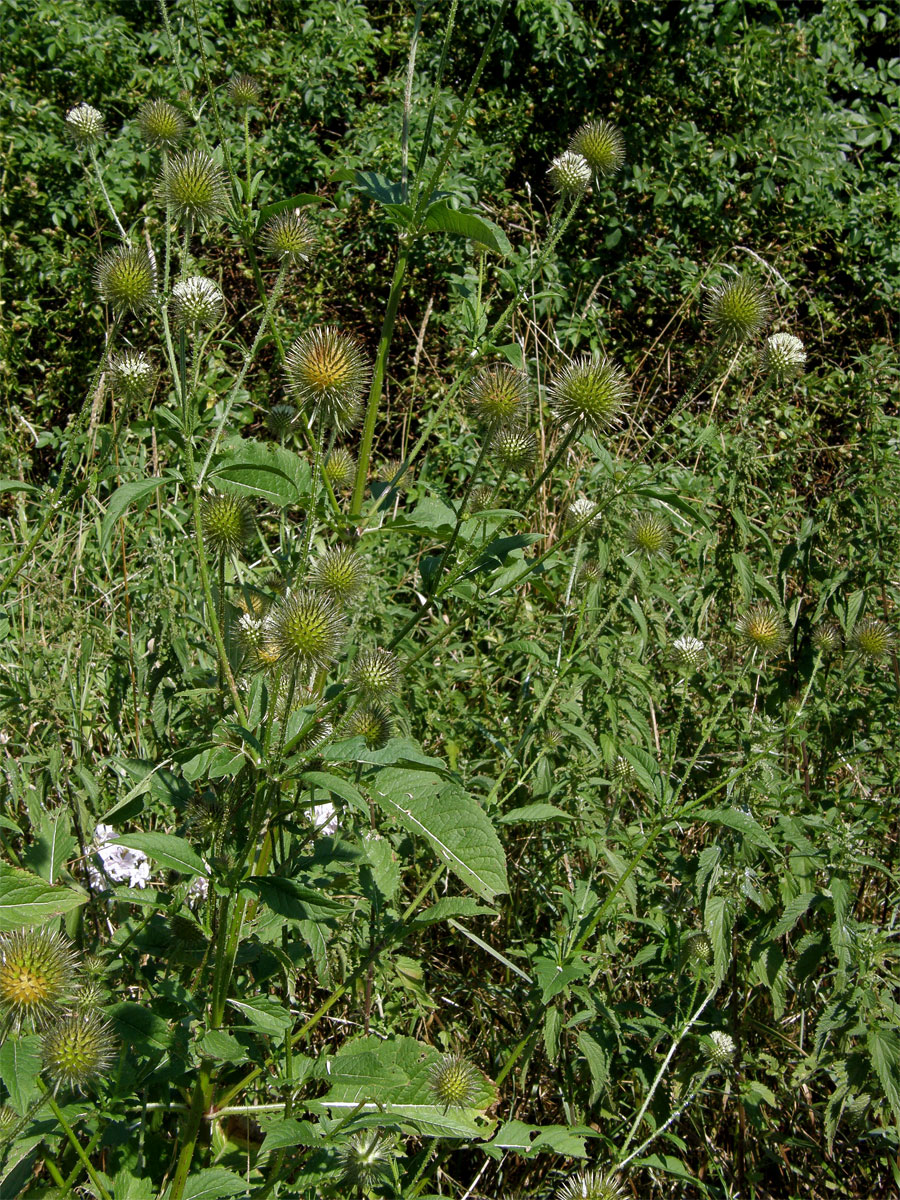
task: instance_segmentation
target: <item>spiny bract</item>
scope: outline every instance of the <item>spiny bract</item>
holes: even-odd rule
[[[630,386],[624,371],[610,360],[599,355],[582,355],[562,368],[552,383],[550,390],[551,404],[554,416],[561,424],[594,434],[602,433],[612,426],[630,394]]]
[[[625,145],[622,133],[614,124],[605,120],[596,120],[584,124],[572,138],[569,149],[574,152],[583,156],[592,172],[598,176],[609,176],[617,172],[625,162]]]
[[[371,368],[359,344],[351,337],[332,327],[317,327],[302,335],[290,347],[285,360],[288,386],[300,403],[327,426],[341,431],[354,425],[361,415],[361,403],[371,377]]]

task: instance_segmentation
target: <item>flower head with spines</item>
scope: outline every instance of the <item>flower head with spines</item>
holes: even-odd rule
[[[775,333],[768,337],[760,352],[760,366],[762,373],[778,382],[782,382],[797,377],[803,373],[806,362],[806,352],[800,339],[788,333]]]
[[[745,273],[725,280],[711,289],[706,301],[706,316],[716,334],[723,342],[735,344],[752,338],[762,330],[771,318],[771,306],[766,289],[750,275]]]
[[[228,85],[228,94],[233,104],[238,108],[246,108],[258,104],[260,100],[261,90],[258,80],[249,74],[237,74],[230,79]]]
[[[533,432],[517,425],[501,426],[495,433],[491,442],[491,448],[495,452],[500,463],[506,469],[525,471],[533,467],[538,455],[538,445],[536,437]]]
[[[850,644],[853,649],[865,658],[872,660],[880,659],[889,654],[893,646],[894,640],[892,631],[883,620],[876,618],[864,618],[856,623],[850,635]]]
[[[594,175],[598,177],[608,177],[619,171],[625,162],[625,144],[623,135],[616,125],[606,120],[594,120],[582,125],[571,140],[569,150],[583,156]]]
[[[583,1171],[570,1178],[556,1193],[556,1200],[624,1200],[626,1193],[618,1184],[613,1176],[593,1171]]]
[[[336,447],[329,455],[323,468],[325,476],[336,491],[342,491],[352,486],[355,476],[357,464],[354,456],[349,450],[343,447]]]
[[[143,105],[138,115],[137,122],[141,136],[149,145],[166,150],[174,149],[183,139],[186,128],[186,122],[181,112],[169,102],[159,97],[148,101]]]
[[[291,210],[277,215],[269,220],[264,229],[263,236],[263,244],[267,253],[285,263],[292,265],[305,264],[315,254],[318,244],[318,240],[308,219],[300,210]]]
[[[671,536],[668,522],[654,511],[635,514],[628,529],[628,540],[632,549],[648,558],[663,554],[668,548]]]
[[[172,309],[176,323],[182,328],[199,327],[213,327],[224,315],[224,296],[217,283],[207,277],[193,276],[175,282],[172,293]]]
[[[210,550],[218,554],[230,555],[236,553],[246,545],[253,533],[253,511],[250,503],[246,498],[228,493],[222,493],[204,498],[201,504],[201,524],[204,541]]]
[[[577,431],[599,435],[612,427],[630,394],[630,385],[624,371],[609,359],[597,354],[581,356],[562,368],[553,381],[550,390],[551,405],[554,417],[561,424]]]
[[[156,277],[153,264],[146,251],[123,244],[104,254],[99,261],[95,270],[95,283],[101,299],[120,315],[128,311],[136,313],[152,306],[156,299]]]
[[[91,150],[97,145],[104,133],[104,119],[101,112],[85,102],[81,102],[66,113],[66,128],[79,147]]]
[[[171,157],[165,165],[159,184],[159,194],[162,202],[171,208],[179,219],[194,224],[208,224],[217,220],[224,214],[227,204],[227,192],[225,175],[214,159],[204,151],[191,151]]]
[[[156,371],[150,359],[145,353],[137,351],[128,351],[119,356],[112,357],[109,362],[109,371],[112,382],[119,392],[127,401],[131,402],[143,399],[151,393],[156,380]]]
[[[676,639],[673,643],[671,652],[674,663],[683,672],[692,674],[701,668],[706,661],[706,650],[703,641],[689,634],[685,634]]]
[[[115,1042],[110,1024],[95,1010],[74,1010],[63,1015],[46,1031],[42,1044],[42,1057],[43,1067],[57,1088],[82,1090],[87,1084],[102,1077],[111,1063]]]
[[[367,575],[364,559],[354,550],[348,547],[337,547],[328,551],[315,561],[310,572],[310,581],[316,589],[329,595],[336,603],[345,604],[355,596],[364,586]]]
[[[355,425],[360,418],[362,400],[371,378],[371,367],[360,346],[355,339],[333,327],[316,327],[302,335],[290,346],[285,361],[288,387],[303,407],[327,426],[342,431]]]
[[[736,1052],[736,1044],[729,1033],[719,1030],[715,1030],[710,1033],[710,1043],[706,1048],[707,1058],[711,1066],[716,1067],[723,1066],[732,1060]]]
[[[267,615],[265,625],[265,647],[271,650],[275,660],[289,665],[299,672],[328,668],[340,651],[346,627],[341,613],[329,596],[319,591],[302,589],[291,593],[276,603]]]
[[[490,429],[503,425],[519,424],[527,417],[531,400],[531,390],[527,376],[524,372],[507,365],[496,365],[484,368],[478,373],[468,389],[467,398],[469,407],[475,419]]]
[[[580,153],[567,150],[553,160],[548,170],[554,189],[564,198],[573,199],[584,195],[591,183],[592,175],[591,169],[585,157]]]
[[[350,714],[345,723],[343,733],[348,737],[362,736],[368,749],[373,750],[380,749],[387,745],[393,735],[394,725],[390,710],[382,702],[376,701],[364,704],[358,707]]]
[[[459,1053],[450,1053],[444,1055],[439,1061],[431,1066],[429,1073],[429,1088],[436,1103],[446,1112],[451,1108],[465,1108],[473,1106],[479,1094],[480,1086],[480,1073],[470,1061]]]
[[[741,616],[737,624],[738,633],[751,648],[763,656],[775,655],[783,649],[789,638],[780,614],[770,603],[761,602],[754,605]]]
[[[17,1029],[41,1029],[72,997],[79,983],[76,955],[73,946],[61,933],[43,927],[18,930],[0,935],[0,1015],[7,1027]]]
[[[297,409],[291,404],[275,404],[268,412],[265,417],[266,428],[279,440],[283,440],[295,427],[297,415]]]
[[[400,666],[396,655],[390,650],[377,647],[375,649],[361,651],[354,662],[351,674],[352,682],[362,696],[367,699],[380,699],[397,691],[400,683]]]

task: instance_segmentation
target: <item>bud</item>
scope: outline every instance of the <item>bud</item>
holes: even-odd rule
[[[492,448],[496,453],[501,466],[511,470],[526,471],[534,465],[538,454],[538,445],[536,437],[531,431],[511,425],[499,428],[491,441]]]
[[[57,1087],[82,1089],[84,1085],[100,1077],[108,1070],[114,1049],[114,1041],[109,1024],[96,1011],[86,1012],[74,1011],[63,1016],[45,1033],[42,1046],[42,1057],[44,1069]]]
[[[137,123],[142,137],[149,145],[167,150],[175,148],[184,137],[186,122],[181,112],[165,99],[154,99],[145,103],[138,114]]]
[[[706,302],[706,316],[719,338],[725,342],[738,343],[754,336],[767,324],[771,316],[771,308],[765,289],[749,275],[744,274],[727,280],[711,289]]]
[[[265,418],[266,427],[274,436],[283,440],[295,426],[297,411],[293,405],[285,404],[276,404],[270,409]]]
[[[691,635],[681,635],[672,645],[672,658],[676,666],[686,674],[695,672],[706,662],[706,650],[703,642]]]
[[[152,262],[145,251],[128,246],[120,246],[102,255],[95,270],[95,283],[101,299],[120,314],[128,311],[137,312],[152,305],[156,296],[156,280]]]
[[[354,339],[332,327],[318,327],[309,331],[296,340],[288,351],[285,363],[288,385],[303,407],[339,431],[354,426],[361,415],[361,402],[371,380],[371,368],[359,345]]]
[[[246,74],[239,74],[230,79],[228,85],[228,93],[233,104],[238,108],[245,108],[258,104],[260,99],[261,91],[259,83],[253,76]]]
[[[584,195],[590,185],[592,176],[591,169],[586,159],[579,153],[567,151],[553,160],[548,172],[555,190],[563,197],[572,198]]]
[[[253,512],[249,501],[242,497],[229,494],[217,494],[203,500],[201,507],[201,523],[204,540],[212,553],[234,554],[248,542],[253,532]]]
[[[192,151],[184,154],[173,156],[165,166],[159,184],[159,195],[162,202],[173,209],[179,219],[200,224],[211,222],[219,218],[225,210],[227,193],[225,177],[221,169],[211,156],[201,151]]]
[[[470,517],[491,508],[494,498],[495,489],[488,485],[476,485],[470,492],[466,504],[465,514]]]
[[[755,605],[742,615],[737,624],[738,633],[750,646],[764,656],[777,653],[782,650],[787,641],[787,632],[780,616],[770,604],[762,602]]]
[[[79,147],[87,149],[95,147],[104,133],[104,118],[100,111],[83,102],[69,110],[65,118],[68,131]]]
[[[637,781],[637,775],[634,768],[628,759],[623,756],[618,756],[613,767],[612,775],[615,785],[622,791],[626,791],[636,785]]]
[[[839,626],[833,621],[825,621],[818,625],[813,632],[812,637],[813,648],[824,657],[832,657],[840,653],[841,645],[841,632]]]
[[[787,333],[776,333],[768,337],[760,353],[760,368],[762,372],[780,382],[796,377],[803,373],[806,361],[806,352],[800,339]]]
[[[599,505],[589,500],[585,497],[579,497],[569,505],[566,514],[566,523],[569,527],[582,526],[583,532],[588,535],[596,533],[602,525],[602,514]]]
[[[578,580],[581,587],[586,588],[599,584],[602,580],[605,573],[604,569],[598,561],[594,559],[587,559],[581,564],[578,574]]]
[[[343,1179],[361,1193],[368,1192],[379,1184],[391,1182],[389,1171],[389,1164],[394,1148],[394,1137],[384,1136],[377,1129],[368,1129],[351,1136],[339,1151],[343,1169]]]
[[[320,593],[302,589],[289,595],[275,604],[266,619],[266,642],[279,662],[287,663],[300,672],[327,668],[340,651],[345,629],[343,618],[330,598]]]
[[[630,394],[630,386],[624,371],[608,359],[595,354],[582,356],[568,364],[558,373],[549,390],[554,418],[562,424],[597,435],[611,427]]]
[[[628,530],[628,540],[631,548],[649,558],[664,553],[670,544],[670,531],[668,523],[654,512],[635,515]]]
[[[445,1112],[450,1108],[465,1108],[472,1107],[479,1094],[480,1073],[464,1056],[455,1053],[444,1055],[441,1060],[430,1068],[429,1077],[429,1088],[436,1104],[442,1107]]]
[[[365,698],[376,699],[396,692],[399,688],[400,672],[398,658],[390,651],[379,647],[373,650],[363,651],[357,656],[352,669],[351,678],[354,685]]]
[[[556,1193],[556,1200],[624,1200],[626,1193],[616,1182],[613,1176],[591,1171],[585,1171],[579,1173],[566,1182]]]
[[[345,723],[343,732],[346,737],[362,736],[369,750],[378,750],[387,745],[393,735],[394,725],[390,712],[385,705],[376,702],[358,707],[350,714]]]
[[[364,585],[366,578],[365,562],[357,552],[347,547],[339,547],[329,551],[313,564],[310,574],[310,581],[317,590],[327,593],[335,602],[344,604],[356,595]]]
[[[474,417],[490,429],[503,424],[520,423],[527,415],[531,399],[531,390],[526,374],[509,366],[491,366],[480,371],[468,389],[468,404]]]
[[[266,252],[285,263],[293,265],[305,263],[313,256],[317,248],[317,239],[308,218],[297,209],[276,215],[266,224],[263,234],[263,244]]]
[[[224,299],[222,291],[213,280],[200,276],[193,276],[179,281],[174,286],[172,292],[172,308],[175,321],[180,327],[212,327],[224,316]]]
[[[63,935],[45,928],[26,929],[3,934],[0,938],[0,1013],[9,1026],[17,1030],[24,1028],[36,1029],[43,1027],[72,996],[77,985],[77,962],[72,944]]]
[[[570,151],[582,155],[595,176],[611,176],[620,170],[625,161],[625,145],[622,133],[613,123],[603,120],[587,122],[574,134],[569,147]]]
[[[349,450],[339,446],[331,452],[324,466],[324,474],[336,491],[342,491],[353,485],[357,467],[356,460]]]
[[[114,386],[127,401],[131,402],[143,399],[151,393],[156,379],[156,371],[147,355],[142,352],[129,351],[120,356],[111,358],[109,362],[109,373]]]
[[[893,644],[893,634],[885,622],[876,618],[865,618],[855,625],[850,636],[850,644],[852,648],[865,658],[876,660],[884,657],[891,651]]]
[[[734,1040],[729,1034],[722,1031],[716,1030],[709,1035],[711,1045],[706,1047],[706,1055],[710,1066],[721,1067],[732,1060],[736,1051],[736,1046]]]
[[[712,942],[708,934],[701,930],[692,934],[685,943],[683,958],[689,963],[696,964],[709,964],[713,959],[714,954]]]

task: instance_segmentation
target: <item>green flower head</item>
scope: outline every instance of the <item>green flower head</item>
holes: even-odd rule
[[[266,646],[271,649],[276,661],[291,665],[297,670],[308,671],[327,668],[334,660],[340,651],[346,627],[340,612],[329,596],[320,592],[303,589],[287,595],[273,606],[266,618]]]
[[[153,305],[156,298],[156,279],[153,265],[146,251],[128,246],[120,246],[102,255],[95,270],[95,282],[100,298],[119,314],[129,311],[136,313]]]
[[[613,123],[603,120],[587,122],[575,134],[570,143],[569,150],[584,157],[591,171],[596,176],[611,176],[620,170],[625,161],[625,143],[621,132]]]
[[[286,356],[285,364],[288,386],[302,406],[329,426],[341,431],[356,425],[361,415],[361,404],[371,378],[371,368],[359,344],[351,337],[332,327],[317,327],[304,334],[293,343]]]
[[[42,1055],[44,1069],[57,1087],[80,1090],[87,1084],[101,1077],[108,1069],[112,1059],[115,1043],[110,1026],[97,1011],[76,1011],[65,1014],[47,1030],[43,1038]]]
[[[706,316],[718,337],[724,342],[737,343],[750,339],[760,332],[771,318],[771,307],[766,290],[751,275],[743,274],[728,279],[711,289],[706,302]]]
[[[73,995],[78,983],[77,962],[72,944],[59,933],[45,927],[10,932],[0,936],[0,1015],[14,1029],[35,1029],[43,1027]]]
[[[469,388],[467,398],[470,409],[475,418],[490,429],[500,425],[521,422],[528,413],[531,397],[531,390],[526,374],[509,366],[502,365],[485,368],[478,373]]]
[[[226,209],[227,199],[226,181],[223,171],[209,154],[201,151],[192,151],[187,153],[173,156],[166,164],[160,180],[159,193],[163,203],[171,207],[179,219],[189,223],[208,224],[220,218]]]
[[[145,142],[152,146],[168,150],[176,147],[184,137],[186,126],[185,120],[181,112],[166,100],[157,98],[144,103],[138,115],[137,122],[140,133]]]
[[[563,197],[572,198],[584,195],[590,185],[592,177],[591,168],[583,155],[569,150],[553,160],[548,171],[555,190]]]
[[[104,131],[104,118],[100,111],[83,102],[69,110],[66,116],[66,128],[78,146],[87,149],[95,147],[103,135]]]
[[[563,367],[554,380],[550,389],[551,405],[555,419],[563,425],[596,435],[608,430],[615,422],[631,391],[627,377],[622,369],[608,359],[595,354],[582,356]]]

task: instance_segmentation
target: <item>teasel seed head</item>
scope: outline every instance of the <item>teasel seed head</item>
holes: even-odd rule
[[[315,253],[319,242],[308,219],[300,210],[293,210],[276,215],[267,222],[263,234],[263,245],[268,254],[290,265],[305,264]]]
[[[377,750],[383,748],[390,741],[394,731],[394,723],[390,712],[386,706],[378,701],[359,706],[351,713],[344,724],[343,732],[346,737],[362,736],[369,750]]]
[[[698,931],[690,935],[685,944],[683,956],[685,961],[691,963],[709,964],[713,959],[713,946],[709,935],[703,931]]]
[[[752,338],[762,330],[771,318],[771,308],[766,289],[747,273],[727,279],[711,289],[706,301],[706,315],[715,332],[723,342],[737,343]]]
[[[80,1010],[85,1011],[100,1008],[105,1004],[107,995],[106,990],[100,982],[95,980],[85,984],[78,989],[77,996],[77,1003]]]
[[[865,658],[875,660],[883,658],[891,651],[893,644],[893,633],[885,622],[877,618],[865,618],[855,624],[850,636],[850,644],[852,648]]]
[[[17,1030],[42,1028],[72,996],[78,984],[77,960],[72,944],[61,934],[44,927],[19,930],[0,935],[0,1014],[9,1027]]]
[[[787,333],[775,333],[767,338],[760,353],[760,368],[764,375],[769,376],[780,382],[795,378],[804,372],[806,360],[806,352],[800,339]]]
[[[556,1193],[556,1200],[624,1200],[626,1194],[624,1190],[616,1181],[614,1176],[592,1171],[583,1171],[570,1178]]]
[[[472,516],[491,508],[494,502],[495,489],[488,485],[476,485],[470,492],[466,504],[466,516]]]
[[[377,699],[398,692],[400,683],[400,668],[397,656],[387,649],[376,648],[372,650],[362,651],[357,657],[352,668],[351,677],[353,684],[365,699]]]
[[[630,385],[624,371],[610,360],[595,354],[582,356],[563,367],[554,380],[550,389],[551,404],[554,417],[560,424],[597,435],[611,428],[630,394]]]
[[[285,438],[295,427],[297,410],[292,404],[275,404],[264,417],[267,430],[280,440]]]
[[[349,450],[343,447],[337,447],[331,452],[324,466],[324,472],[335,491],[343,491],[351,487],[354,481],[357,467],[356,459]]]
[[[127,401],[132,402],[145,398],[152,392],[156,379],[157,372],[148,356],[142,352],[128,351],[119,356],[111,358],[109,362],[109,373],[114,386]]]
[[[834,657],[840,653],[842,641],[840,628],[835,621],[826,620],[818,625],[814,630],[812,636],[812,644],[814,649],[824,657]]]
[[[596,120],[585,123],[574,135],[569,146],[570,151],[582,155],[595,176],[611,176],[620,170],[625,161],[625,144],[623,135],[616,125],[606,120]]]
[[[517,471],[527,471],[534,466],[538,456],[538,444],[535,435],[529,430],[513,425],[507,425],[498,429],[492,438],[491,445],[502,467]]]
[[[356,339],[332,327],[317,327],[304,334],[294,342],[287,353],[285,365],[289,387],[302,406],[329,426],[341,431],[353,426],[360,418],[362,401],[371,377],[371,367]]]
[[[152,262],[145,251],[129,246],[120,246],[102,255],[95,270],[95,283],[101,299],[120,314],[129,311],[136,313],[151,306],[156,299],[156,279]]]
[[[429,1073],[429,1088],[436,1104],[444,1109],[472,1107],[479,1095],[480,1073],[470,1061],[458,1053],[444,1054],[440,1061],[431,1066]]]
[[[597,533],[602,525],[602,514],[599,505],[582,496],[575,499],[569,506],[566,512],[566,524],[570,527],[581,525],[583,533],[587,536]]]
[[[288,664],[298,671],[309,671],[327,668],[340,652],[346,627],[342,616],[331,598],[319,591],[302,589],[291,593],[273,605],[266,619],[266,647],[270,648],[279,662]]]
[[[663,553],[667,550],[671,538],[670,529],[667,521],[654,512],[646,512],[634,515],[628,531],[628,540],[631,548],[649,558]]]
[[[212,327],[224,316],[224,296],[218,285],[211,279],[201,276],[193,276],[178,281],[173,287],[171,305],[175,322],[181,327]]]
[[[672,645],[671,652],[672,658],[677,668],[686,674],[693,673],[700,669],[706,661],[706,651],[704,643],[699,639],[689,634],[685,634],[675,640]]]
[[[628,759],[620,755],[616,759],[612,772],[613,781],[620,790],[626,791],[637,784],[637,775],[634,768]]]
[[[253,512],[250,502],[243,497],[225,493],[205,497],[201,504],[201,522],[204,541],[213,553],[235,554],[249,541],[253,531]]]
[[[161,201],[171,207],[180,220],[200,224],[210,223],[221,217],[226,209],[227,199],[226,181],[223,171],[210,155],[202,151],[191,151],[183,154],[173,156],[166,164],[159,183],[159,193]]]
[[[586,559],[579,568],[578,577],[579,584],[584,588],[590,587],[600,583],[604,576],[605,570],[598,561],[594,559]]]
[[[366,1129],[351,1136],[339,1151],[343,1169],[343,1179],[363,1194],[388,1178],[389,1163],[393,1154],[395,1142],[392,1136],[386,1136],[376,1129]]]
[[[186,122],[181,112],[169,102],[159,97],[146,102],[139,111],[137,122],[143,140],[152,146],[167,150],[175,148],[183,139],[186,128]]]
[[[228,94],[233,104],[238,108],[244,108],[259,104],[261,91],[258,79],[248,74],[239,74],[231,78],[228,83]]]
[[[529,410],[532,392],[526,374],[506,364],[482,369],[475,378],[468,389],[467,397],[469,408],[476,419],[491,429],[503,424],[518,424],[524,420]]]
[[[571,198],[584,195],[591,183],[592,173],[588,162],[582,154],[568,150],[553,160],[548,171],[554,188],[562,197]]]
[[[348,547],[337,547],[327,552],[313,563],[310,573],[310,582],[318,591],[326,593],[337,603],[345,604],[357,594],[365,584],[367,574],[364,560],[357,552]]]
[[[101,1077],[108,1069],[112,1059],[115,1043],[110,1026],[98,1012],[74,1010],[60,1017],[45,1033],[42,1045],[43,1068],[57,1087],[80,1090],[87,1084]]]
[[[764,656],[775,655],[781,651],[787,642],[787,632],[781,617],[772,605],[761,601],[748,609],[740,618],[737,624],[738,633],[747,644]]]
[[[732,1060],[736,1051],[736,1046],[732,1036],[723,1031],[715,1030],[710,1033],[710,1044],[705,1047],[707,1059],[710,1065],[716,1067],[723,1066]]]
[[[89,149],[96,146],[104,134],[104,119],[101,112],[87,103],[82,102],[68,111],[65,118],[67,130],[79,147]]]
[[[407,492],[414,482],[414,472],[410,466],[403,470],[403,459],[394,458],[386,460],[376,468],[375,478],[389,485],[389,487],[397,492]]]
[[[330,740],[334,734],[334,727],[331,721],[324,717],[316,717],[312,725],[298,743],[298,749],[307,752],[313,751]]]

